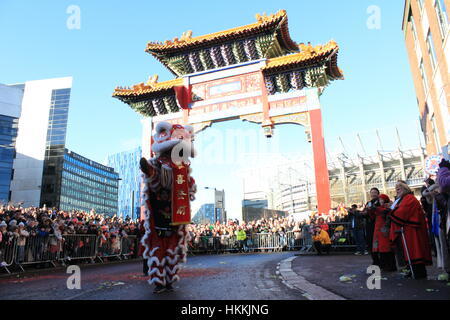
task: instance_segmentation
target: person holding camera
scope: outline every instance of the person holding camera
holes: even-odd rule
[[[327,254],[329,254],[331,246],[331,241],[327,231],[324,230],[319,226],[318,225],[314,227],[313,236],[314,246],[319,256],[324,252]]]

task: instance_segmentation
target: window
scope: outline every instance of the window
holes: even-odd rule
[[[431,31],[429,30],[428,32],[426,44],[427,44],[428,54],[429,54],[433,70],[436,68],[437,64],[437,59],[433,41]]]
[[[441,146],[439,142],[439,139],[437,129],[436,120],[434,116],[434,114],[431,118],[432,130],[433,135],[436,148],[436,152],[437,150],[439,152],[441,150]]]
[[[423,12],[424,4],[424,0],[418,0],[419,9],[421,13]]]
[[[441,36],[442,40],[444,40],[447,34],[448,28],[448,19],[444,0],[435,0],[435,9],[437,16],[438,23],[440,28]]]
[[[417,45],[418,39],[417,31],[413,16],[411,14],[409,20],[410,21],[412,33],[414,38],[415,46]]]
[[[424,89],[424,95],[426,95],[428,91],[428,84],[425,72],[423,62],[423,58],[420,63],[420,71],[422,78],[423,85]]]

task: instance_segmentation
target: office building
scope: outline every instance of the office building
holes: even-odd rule
[[[14,172],[11,183],[11,202],[16,203],[22,203],[25,207],[41,205],[41,195],[49,190],[43,189],[43,184],[53,184],[55,189],[60,188],[57,177],[52,182],[43,180],[44,173],[57,174],[61,168],[56,168],[57,158],[62,158],[64,153],[70,92],[72,84],[72,77],[62,78],[28,81],[22,84],[11,85],[12,87],[19,88],[23,91],[23,97],[21,105],[21,112],[18,124],[18,131],[15,149],[15,157],[13,166]]]
[[[13,172],[13,163],[15,155],[15,149],[21,105],[23,96],[23,91],[19,88],[11,87],[0,84],[0,203],[7,204],[10,199],[10,185]]]
[[[141,172],[139,166],[139,162],[142,155],[142,151],[141,146],[132,150],[119,153],[109,156],[107,160],[107,165],[113,168],[118,174],[120,178],[118,193],[118,215],[124,218],[127,216],[134,220],[140,217],[140,207],[141,199],[140,194]]]
[[[62,163],[61,180],[57,183],[61,186],[60,190],[56,189],[49,193],[45,193],[42,202],[51,207],[54,206],[66,211],[72,210],[89,211],[93,209],[98,213],[112,216],[118,213],[118,189],[119,175],[111,168],[86,158],[80,155],[65,149]]]
[[[250,207],[254,208],[267,209],[268,207],[268,200],[266,199],[256,199],[250,200],[246,199],[242,201],[242,207],[245,208]]]
[[[286,211],[269,209],[265,208],[251,207],[243,207],[242,210],[242,217],[244,222],[257,221],[255,220],[275,218],[279,217],[283,217],[287,216]]]
[[[197,224],[213,224],[215,220],[215,207],[213,203],[209,203],[211,204],[203,204],[199,209],[192,219],[192,223],[193,222]]]
[[[2,143],[0,159],[0,201],[16,204],[20,203],[25,207],[42,207],[45,203],[46,207],[54,207],[64,210],[83,210],[87,211],[94,209],[100,213],[117,214],[117,190],[118,176],[112,168],[107,167],[81,156],[66,149],[66,137],[72,81],[71,77],[29,81],[20,84],[6,85],[0,85],[0,125]],[[8,195],[6,200],[6,190],[8,190]]]
[[[449,75],[450,59],[449,26],[448,11],[450,4],[450,0],[406,0],[404,10],[402,27],[415,88],[422,129],[426,143],[427,154],[431,155],[441,152],[441,147],[448,144],[450,140],[450,113],[449,109],[450,89]]]

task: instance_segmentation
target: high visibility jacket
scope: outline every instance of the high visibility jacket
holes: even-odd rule
[[[246,238],[246,234],[244,230],[239,230],[237,233],[237,240],[245,240]]]

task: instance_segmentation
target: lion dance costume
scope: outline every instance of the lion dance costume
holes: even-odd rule
[[[145,210],[145,218],[144,223],[145,233],[141,241],[144,248],[143,257],[147,262],[149,269],[148,275],[150,275],[149,284],[156,284],[155,293],[159,293],[165,290],[172,290],[172,284],[179,279],[178,273],[181,261],[186,263],[187,243],[190,239],[186,226],[191,223],[190,206],[190,201],[194,200],[196,189],[195,180],[190,176],[191,172],[189,158],[194,156],[192,145],[194,132],[191,126],[172,125],[166,122],[159,122],[156,127],[156,132],[153,137],[154,142],[152,146],[152,150],[156,156],[149,160],[141,158],[140,165],[144,180],[143,199]]]

